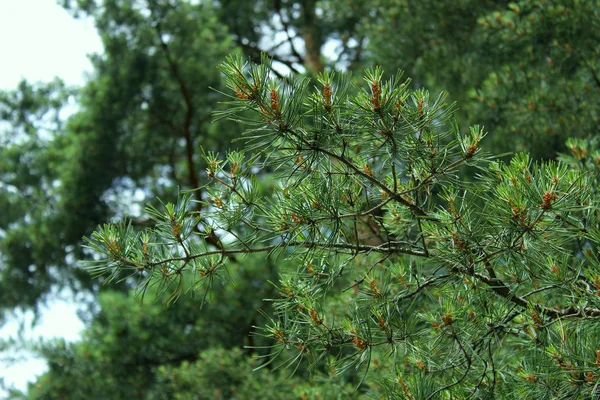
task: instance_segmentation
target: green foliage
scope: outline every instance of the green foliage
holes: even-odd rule
[[[275,278],[273,265],[259,258],[246,261],[244,267],[232,267],[230,271],[235,281],[212,292],[210,307],[201,307],[199,301],[189,296],[183,297],[169,308],[154,303],[154,294],[147,296],[145,304],[141,304],[131,296],[113,292],[105,292],[99,296],[98,305],[100,310],[78,343],[66,343],[61,340],[44,342],[36,346],[38,352],[49,362],[49,370],[30,385],[27,395],[14,393],[13,398],[37,398],[186,399],[253,399],[257,397],[271,399],[304,397],[327,399],[352,398],[353,387],[338,381],[324,382],[315,390],[311,386],[314,381],[300,375],[290,379],[290,372],[265,369],[254,371],[260,364],[247,355],[248,350],[243,352],[238,348],[241,342],[254,347],[264,345],[260,340],[249,335],[253,325],[266,323],[257,309],[268,307],[261,299],[272,296],[272,286],[257,286],[256,275]],[[314,393],[320,393],[320,397],[314,397]]]
[[[81,237],[91,232],[94,227],[113,218],[138,218],[141,210],[135,203],[141,199],[144,203],[158,195],[167,200],[172,200],[177,187],[197,188],[201,161],[199,152],[200,146],[222,152],[239,130],[229,124],[210,124],[210,115],[219,96],[207,87],[219,88],[221,78],[216,66],[234,47],[228,31],[217,21],[214,9],[208,4],[182,4],[178,7],[156,4],[146,8],[132,1],[110,1],[103,6],[86,2],[74,10],[85,11],[94,18],[106,52],[92,56],[94,71],[87,84],[79,90],[64,87],[60,81],[38,86],[23,82],[16,90],[0,94],[1,119],[8,123],[0,133],[1,171],[0,204],[9,210],[0,218],[0,229],[7,234],[0,246],[3,264],[0,294],[0,310],[9,311],[16,307],[35,307],[49,292],[69,285],[75,292],[99,289],[87,273],[75,267],[73,260],[86,256],[80,250]],[[67,102],[77,100],[77,108]],[[67,112],[73,113],[65,122]]]
[[[356,398],[357,394],[352,387],[332,380],[324,380],[318,381],[314,379],[307,380],[297,377],[289,379],[284,371],[273,371],[266,369],[252,370],[257,366],[256,362],[243,355],[239,348],[228,351],[219,348],[215,348],[201,353],[199,359],[194,363],[184,363],[178,367],[165,367],[160,369],[158,373],[159,377],[157,395],[150,397],[158,399],[229,399],[250,400],[259,398],[276,400],[284,398],[313,399],[351,399]]]
[[[564,144],[568,137],[587,138],[595,135],[600,115],[600,82],[598,69],[600,50],[600,11],[596,1],[554,2],[538,3],[520,0],[478,20],[483,37],[488,38],[489,48],[481,55],[495,61],[489,74],[478,89],[470,116],[484,123],[498,125],[496,135],[500,138],[512,138],[503,145],[499,139],[497,145],[505,149],[527,149],[537,157],[554,158],[557,151],[565,151]]]
[[[246,342],[251,326],[262,319],[256,310],[264,306],[262,299],[270,296],[270,287],[256,288],[248,274],[260,274],[267,278],[274,273],[269,263],[262,261],[258,263],[247,262],[246,269],[235,268],[230,271],[237,282],[211,294],[212,307],[202,309],[199,302],[190,296],[186,297],[169,308],[154,303],[156,297],[153,292],[142,305],[132,297],[120,293],[108,292],[99,296],[99,311],[84,334],[80,343],[70,344],[47,342],[38,349],[44,357],[49,360],[50,370],[30,389],[29,398],[43,397],[58,398],[72,397],[81,398],[141,398],[156,389],[158,369],[173,365],[178,366],[185,361],[192,363],[199,359],[200,352],[216,346],[233,347]]]
[[[87,242],[90,249],[105,256],[86,264],[97,273],[117,275],[136,269],[142,278],[170,287],[172,300],[186,287],[212,281],[227,271],[226,257],[257,253],[290,260],[290,267],[282,266],[270,322],[261,329],[264,337],[271,338],[272,354],[266,361],[296,368],[308,361],[308,368],[370,380],[369,367],[375,363],[382,383],[370,385],[373,392],[390,397],[423,398],[482,395],[540,397],[565,393],[571,396],[595,396],[598,379],[596,351],[600,349],[597,320],[600,316],[600,302],[597,292],[599,262],[596,255],[600,236],[596,195],[589,183],[590,177],[564,163],[533,164],[527,154],[516,155],[508,165],[490,158],[479,147],[485,131],[475,126],[464,136],[453,121],[453,106],[423,90],[411,91],[399,76],[386,81],[380,68],[365,70],[366,87],[350,90],[347,75],[321,74],[320,86],[310,90],[306,80],[292,80],[289,84],[271,77],[267,59],[260,65],[248,64],[232,56],[221,67],[232,94],[228,109],[216,115],[248,124],[246,147],[263,155],[260,161],[232,153],[223,162],[209,153],[207,160],[212,206],[201,212],[205,232],[219,232],[232,238],[220,248],[210,249],[201,238],[209,233],[184,238],[185,222],[197,218],[184,197],[178,204],[148,211],[158,224],[145,233],[159,238],[149,242],[147,255],[138,235],[125,228],[103,227]],[[278,168],[280,186],[270,195],[256,192],[253,172],[260,168]],[[459,180],[459,167],[475,167],[476,177],[471,183]],[[247,117],[249,109],[257,118]]]
[[[508,3],[504,1],[425,1],[418,4],[401,0],[380,3],[381,7],[376,8],[379,18],[371,24],[370,47],[376,61],[391,69],[402,68],[419,84],[432,89],[449,91],[453,100],[460,101],[462,121],[476,121],[487,126],[492,134],[490,145],[498,152],[527,150],[535,159],[543,158],[548,159],[565,150],[564,144],[568,137],[588,138],[596,134],[600,108],[598,92],[600,88],[599,71],[599,8],[596,0],[566,1],[533,1],[525,0]]]
[[[58,153],[51,139],[64,127],[60,115],[73,91],[59,79],[47,84],[32,85],[23,80],[14,92],[0,92],[0,118],[3,131],[0,137],[0,206],[3,210],[0,217],[0,261],[3,266],[0,271],[0,305],[9,309],[20,306],[36,307],[40,296],[44,295],[55,282],[58,271],[51,275],[52,260],[63,258],[66,250],[59,245],[60,238],[56,233],[60,225],[54,215],[58,200],[54,196],[60,171],[57,163]],[[43,225],[40,220],[47,221]]]
[[[106,52],[92,56],[94,70],[83,89],[66,88],[60,81],[34,85],[24,82],[14,91],[0,93],[0,179],[0,308],[34,307],[52,291],[68,285],[76,291],[120,288],[122,294],[108,293],[100,297],[81,343],[46,343],[39,349],[52,368],[30,388],[29,397],[159,398],[429,398],[593,398],[598,396],[598,227],[597,196],[599,156],[595,135],[598,122],[598,9],[596,0],[558,1],[313,1],[61,0],[71,13],[94,18]],[[406,71],[415,80],[385,79],[380,68],[368,68],[358,77],[332,72],[327,68],[355,70],[372,63]],[[502,163],[484,152],[528,151]],[[237,48],[257,64],[247,65],[234,55],[217,70],[216,65]],[[484,128],[461,129],[457,120],[481,123]],[[534,162],[564,152],[555,164]],[[74,259],[89,259],[88,270],[75,267]],[[146,297],[141,308],[124,293]],[[100,224],[82,249],[80,239]],[[171,305],[169,309],[147,304],[155,300]],[[89,281],[89,270],[101,280]],[[296,74],[284,78],[282,69]],[[225,90],[229,101],[220,105]]]

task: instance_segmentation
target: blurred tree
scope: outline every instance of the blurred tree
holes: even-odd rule
[[[249,338],[247,330],[254,324],[266,324],[264,317],[256,311],[264,307],[263,298],[273,297],[274,286],[262,284],[262,279],[276,278],[274,265],[258,257],[246,260],[244,268],[234,266],[230,271],[235,283],[221,286],[210,294],[211,306],[201,308],[201,299],[185,297],[167,309],[161,304],[153,304],[152,294],[143,305],[131,296],[113,292],[104,292],[97,298],[100,309],[78,343],[66,343],[61,340],[43,342],[35,346],[37,352],[49,362],[49,370],[30,385],[26,394],[13,390],[10,398],[47,399],[252,399],[261,398],[268,399],[295,398],[350,399],[356,397],[352,386],[334,381],[312,388],[307,374],[300,374],[291,379],[289,371],[273,371],[268,368],[253,372],[261,363],[252,359],[239,346]],[[266,343],[258,342],[255,347]],[[260,274],[261,280],[254,276]]]
[[[0,217],[0,258],[2,266],[0,270],[0,303],[2,310],[10,310],[16,307],[36,307],[39,298],[47,293],[60,279],[60,269],[52,268],[57,262],[65,257],[67,250],[61,238],[60,221],[55,218],[58,199],[56,195],[60,170],[57,165],[60,161],[60,156],[52,139],[64,128],[61,116],[68,99],[75,92],[58,79],[48,84],[32,85],[23,80],[14,92],[0,92],[0,116],[2,133],[0,137],[0,205],[3,210]]]
[[[197,188],[204,179],[200,148],[223,151],[240,132],[240,127],[225,121],[210,125],[211,114],[216,108],[218,94],[208,87],[222,88],[216,65],[239,44],[251,57],[258,57],[262,50],[269,50],[273,57],[294,60],[288,64],[295,71],[306,65],[309,72],[320,71],[327,62],[319,53],[330,38],[341,38],[337,58],[348,63],[359,61],[363,42],[353,41],[361,14],[351,2],[329,5],[325,16],[316,2],[264,2],[266,12],[242,12],[244,26],[253,26],[245,33],[236,28],[234,36],[228,33],[227,26],[235,28],[238,22],[230,17],[248,9],[249,2],[226,2],[218,3],[181,1],[61,1],[72,14],[93,17],[106,52],[91,56],[94,69],[87,84],[79,90],[64,87],[60,82],[37,87],[24,82],[16,91],[2,93],[2,119],[8,123],[3,129],[1,204],[7,204],[10,210],[0,222],[4,238],[0,250],[3,263],[0,293],[0,308],[6,312],[18,307],[35,309],[50,294],[69,286],[76,295],[99,291],[99,282],[90,280],[87,272],[75,267],[75,259],[93,256],[78,247],[82,236],[99,223],[127,217],[141,228],[150,222],[139,205],[159,196],[163,199],[174,199],[178,188]],[[244,344],[254,320],[239,322],[229,328],[245,332],[236,345]],[[257,307],[244,302],[237,310],[244,315],[254,314]],[[112,282],[111,288],[120,288],[125,294],[131,281]],[[270,30],[279,32],[277,38],[285,31],[281,44],[273,43]],[[263,38],[247,42],[247,36],[255,29]],[[327,21],[328,29],[320,29],[320,18]],[[201,191],[197,191],[195,201],[203,200]],[[94,302],[94,297],[85,296],[81,299]],[[53,126],[44,127],[47,120],[52,120]],[[312,43],[302,50],[304,40]]]
[[[283,65],[295,73],[305,70],[312,75],[321,72],[326,66],[343,65],[351,69],[361,62],[365,56],[363,51],[367,41],[366,32],[363,28],[374,1],[361,0],[357,1],[328,1],[306,0],[301,1],[283,0],[262,0],[250,2],[242,0],[221,0],[216,2],[220,11],[221,19],[233,34],[237,45],[257,63],[260,59],[261,53],[266,53],[278,64]]]
[[[480,28],[476,34],[485,38],[482,49],[482,60],[488,60],[488,73],[483,82],[470,94],[474,100],[464,106],[470,110],[468,116],[485,124],[495,131],[493,144],[501,151],[512,150],[527,150],[535,156],[548,159],[556,157],[557,153],[566,151],[565,143],[568,137],[589,138],[597,135],[597,127],[600,120],[600,8],[596,0],[542,2],[520,1],[477,20]]]
[[[77,293],[84,289],[97,289],[82,271],[74,268],[72,260],[82,257],[79,247],[80,238],[98,224],[113,218],[132,217],[141,225],[147,222],[136,205],[158,196],[166,200],[174,197],[175,188],[199,188],[203,175],[199,148],[223,151],[240,132],[239,127],[225,121],[211,125],[211,114],[215,109],[218,94],[209,88],[221,88],[217,64],[238,45],[252,58],[258,58],[262,50],[297,72],[305,67],[312,73],[322,70],[326,64],[341,63],[353,65],[361,61],[365,38],[360,28],[370,2],[259,2],[233,1],[211,2],[122,0],[116,1],[62,0],[62,4],[75,15],[92,16],[106,52],[91,56],[94,69],[87,84],[79,90],[64,88],[59,82],[37,88],[25,82],[15,91],[3,93],[0,99],[3,120],[8,123],[2,135],[7,154],[3,172],[2,202],[18,203],[0,227],[6,232],[6,239],[0,249],[4,262],[0,309],[9,311],[15,307],[35,307],[51,289],[69,286]],[[24,173],[36,175],[36,182],[27,181],[18,171],[27,160],[34,161],[38,168]],[[322,56],[323,47],[327,42],[336,44],[335,60]],[[66,106],[70,95],[78,107],[66,123],[55,116],[63,109],[62,116],[73,111],[73,105]],[[54,118],[53,130],[37,131],[47,118]],[[44,190],[43,201],[41,195],[18,201],[28,191]],[[38,208],[37,215],[32,213],[32,203]],[[7,186],[16,180],[20,181],[19,186]],[[33,145],[41,135],[43,144]],[[216,245],[219,239],[214,235],[210,240]],[[203,194],[197,191],[197,201]]]
[[[600,113],[600,84],[598,68],[600,64],[600,9],[596,0],[560,1],[474,1],[420,1],[392,0],[376,2],[376,16],[369,30],[369,49],[375,61],[389,70],[404,69],[418,86],[425,86],[435,91],[448,90],[452,99],[461,103],[461,121],[477,121],[490,130],[490,147],[495,152],[527,150],[535,158],[554,158],[559,151],[564,151],[567,137],[588,138],[596,134]]]
[[[84,10],[94,16],[106,53],[92,56],[94,71],[85,87],[76,92],[58,82],[38,87],[23,82],[16,91],[3,93],[0,97],[1,118],[8,123],[3,131],[1,203],[10,204],[9,212],[0,222],[5,236],[0,249],[3,259],[0,306],[5,311],[17,306],[34,307],[52,287],[70,284],[76,292],[92,285],[87,275],[73,265],[74,260],[82,256],[79,245],[81,237],[99,223],[115,218],[140,218],[142,210],[134,204],[158,196],[171,198],[177,187],[194,188],[200,186],[200,147],[223,151],[240,130],[229,124],[210,124],[217,94],[208,87],[219,88],[221,79],[215,65],[235,48],[226,28],[218,22],[213,7],[203,3],[195,5],[184,2],[178,6],[153,4],[144,8],[131,1],[111,2],[101,6],[86,1]],[[59,118],[61,110],[69,111],[65,100],[74,95],[78,107],[65,123]]]

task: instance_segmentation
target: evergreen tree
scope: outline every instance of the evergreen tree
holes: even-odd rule
[[[323,7],[315,2],[221,2],[100,0],[62,0],[62,5],[74,15],[92,17],[104,45],[104,54],[92,55],[93,72],[84,88],[67,88],[59,82],[38,85],[24,82],[15,90],[0,94],[1,119],[8,124],[2,132],[2,158],[0,204],[11,204],[10,211],[0,222],[0,229],[7,235],[0,245],[4,267],[0,284],[0,311],[10,311],[18,307],[35,309],[52,292],[68,286],[76,293],[96,292],[99,288],[73,261],[83,256],[80,250],[82,236],[90,233],[96,225],[118,218],[139,216],[141,206],[157,196],[172,201],[177,188],[197,188],[204,179],[200,148],[224,153],[241,131],[237,125],[222,121],[218,124],[211,123],[211,114],[218,105],[219,94],[210,88],[222,89],[221,78],[215,66],[237,47],[256,60],[264,50],[297,72],[305,66],[312,73],[335,61],[325,60],[320,53],[325,43],[338,38],[341,44],[335,56],[348,64],[361,60],[365,34],[359,28],[369,2],[333,2]],[[78,109],[67,121],[60,117],[73,107],[75,102]],[[301,50],[306,39],[314,43],[309,54]],[[280,43],[270,40],[271,35],[284,37]],[[140,217],[135,223],[143,225],[149,222]],[[29,163],[36,169],[22,168]]]
[[[600,64],[600,9],[596,0],[566,1],[447,1],[422,1],[418,3],[402,0],[389,0],[375,7],[377,18],[370,24],[369,49],[376,62],[391,70],[404,69],[421,86],[434,90],[448,90],[452,99],[461,105],[461,121],[476,121],[487,126],[491,133],[490,144],[497,153],[526,150],[535,158],[551,159],[566,149],[564,145],[568,137],[589,138],[595,134],[600,116],[600,84],[598,68]]]
[[[47,84],[33,85],[23,81],[15,91],[0,93],[0,117],[3,131],[0,137],[0,205],[3,211],[0,217],[0,280],[0,302],[2,310],[20,307],[36,307],[40,297],[47,293],[56,281],[58,271],[51,272],[52,263],[47,260],[64,258],[65,250],[55,232],[59,231],[55,224],[39,224],[40,220],[49,220],[57,202],[53,194],[59,173],[55,163],[58,156],[51,139],[63,126],[60,116],[68,97],[73,94],[72,89],[66,87],[62,81],[56,80]],[[4,313],[0,313],[0,321],[3,321]]]
[[[598,333],[597,193],[599,154],[594,138],[598,117],[598,7],[595,1],[379,1],[308,1],[62,0],[73,14],[94,17],[106,51],[92,57],[94,72],[83,89],[67,88],[59,81],[43,84],[21,83],[16,90],[0,94],[0,114],[4,124],[0,145],[0,205],[7,211],[0,216],[0,309],[35,308],[51,291],[68,285],[78,294],[110,288],[122,291],[92,298],[90,324],[80,344],[46,343],[36,347],[51,367],[30,389],[28,397],[273,398],[429,397],[570,398],[598,396]],[[385,80],[377,68],[365,72],[366,90],[348,74],[318,73],[333,68],[356,70],[375,61],[390,71],[404,68],[415,81]],[[481,145],[494,153],[524,149],[530,152],[501,162],[479,148],[484,129],[465,129],[465,123],[482,122],[490,133]],[[271,61],[245,67],[236,57],[215,69],[229,52],[242,53],[256,63],[265,52]],[[96,259],[88,267],[103,280],[91,282],[88,271],[75,267],[75,259]],[[126,223],[100,227],[83,250],[81,238],[99,224],[120,219]],[[287,371],[249,372],[260,365],[292,367]],[[225,88],[222,76],[227,76],[232,102],[220,106]],[[79,110],[66,121],[60,118],[75,98]],[[147,298],[142,308],[129,297],[132,288]],[[536,164],[535,160],[562,153],[559,163]],[[453,108],[439,91],[446,89],[461,108]],[[168,310],[151,304],[155,299],[173,303]],[[246,129],[247,139],[229,143]],[[245,153],[225,152],[241,145]],[[464,183],[464,173],[477,178]],[[257,325],[262,336],[250,334]]]
[[[166,301],[175,301],[182,292],[201,286],[208,288],[228,271],[227,257],[258,253],[288,261],[282,265],[270,322],[262,328],[263,335],[272,340],[272,353],[288,359],[283,364],[295,365],[306,359],[313,368],[345,373],[360,370],[368,380],[368,368],[374,363],[387,374],[369,388],[372,393],[393,398],[473,397],[526,398],[597,396],[600,341],[597,324],[600,315],[597,250],[600,237],[596,192],[590,187],[590,177],[564,163],[533,163],[527,153],[518,154],[507,164],[490,158],[480,147],[486,132],[475,125],[466,136],[456,127],[452,105],[424,90],[411,91],[399,75],[386,81],[379,67],[365,71],[366,87],[352,95],[346,75],[320,74],[320,87],[310,90],[307,79],[287,83],[271,77],[267,59],[260,65],[247,65],[234,56],[221,66],[232,94],[229,107],[217,115],[250,124],[246,148],[263,157],[246,159],[242,153],[232,151],[224,160],[209,152],[206,157],[207,171],[214,184],[204,187],[209,199],[202,213],[194,212],[192,194],[182,194],[177,202],[146,210],[157,225],[143,232],[135,232],[128,223],[101,226],[88,241],[88,249],[105,256],[87,263],[87,269],[110,280],[138,276],[140,293],[154,286]],[[255,190],[255,170],[269,166],[279,168],[281,186],[269,197]],[[232,240],[220,248],[210,248],[193,229],[200,222],[204,232],[228,232]],[[459,167],[476,168],[476,179],[469,183],[460,179]],[[257,118],[243,117],[251,109]]]

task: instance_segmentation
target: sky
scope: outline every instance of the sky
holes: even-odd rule
[[[84,71],[91,69],[86,54],[102,51],[101,42],[91,20],[75,20],[63,8],[56,4],[56,0],[0,0],[0,89],[13,88],[23,78],[34,81],[48,81],[57,76],[72,84],[83,84]]]
[[[32,82],[41,81],[48,81],[58,76],[70,85],[82,85],[85,81],[85,71],[91,71],[91,65],[86,54],[102,52],[102,45],[91,20],[77,20],[72,17],[53,0],[0,0],[0,90],[14,89],[22,78]],[[70,341],[77,340],[84,326],[75,314],[76,306],[64,301],[57,300],[50,303],[35,327],[26,326],[24,333],[29,338],[45,338],[62,337]],[[26,357],[24,361],[9,366],[3,365],[0,357],[0,376],[8,387],[12,385],[21,390],[26,389],[28,382],[46,370],[46,365],[42,360]],[[14,320],[0,328],[0,337],[5,339],[16,335],[20,325]],[[32,316],[28,314],[23,316],[27,322],[31,322]],[[0,397],[4,396],[0,390]]]

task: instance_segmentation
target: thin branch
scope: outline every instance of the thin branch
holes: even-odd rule
[[[394,299],[397,302],[414,296],[424,289],[425,288],[432,285],[438,281],[444,279],[448,278],[452,276],[452,274],[445,274],[447,275],[442,275],[431,278],[423,282],[417,286],[417,288],[411,292],[405,294]]]
[[[588,69],[592,75],[597,86],[600,90],[600,78],[596,72],[595,69],[590,66],[588,66]]]
[[[408,208],[418,216],[430,219],[427,213],[415,204],[410,202],[404,198],[398,193],[395,192],[386,185],[374,177],[368,174],[357,167],[345,157],[338,155],[333,152],[323,148],[315,146],[296,132],[288,127],[285,127],[285,131],[291,134],[314,151],[320,152],[339,161],[352,170],[356,174],[366,179],[373,184],[378,187],[386,193],[392,198]]]
[[[186,156],[188,175],[188,183],[191,188],[196,189],[200,187],[199,181],[194,160],[194,140],[191,129],[192,123],[194,116],[194,107],[191,93],[184,81],[180,73],[178,66],[172,57],[168,45],[163,39],[163,34],[160,22],[157,21],[154,26],[157,36],[166,59],[172,76],[178,84],[185,106],[185,117],[182,128],[182,132],[185,140]],[[206,237],[206,241],[218,248],[222,248],[222,242],[214,232],[210,232]],[[197,201],[197,211],[199,211],[202,203],[202,190],[196,190],[195,195]],[[199,231],[198,226],[195,231]]]
[[[504,282],[497,278],[491,278],[476,272],[469,274],[483,282],[491,288],[495,293],[517,305],[524,308],[532,308],[538,311],[552,319],[565,318],[576,318],[580,317],[595,318],[600,317],[600,309],[577,306],[571,306],[561,309],[556,309],[536,304],[531,303],[522,297],[515,294]]]
[[[286,21],[285,21],[281,12],[281,5],[279,0],[274,0],[274,7],[277,15],[278,15],[284,31],[287,37],[287,42],[289,42],[292,53],[297,59],[299,63],[304,63],[304,59],[296,49],[293,43],[293,39],[290,35],[289,31],[289,27]]]
[[[397,253],[418,256],[424,256],[424,252],[416,250],[401,247],[385,246],[388,244],[377,246],[373,246],[358,244],[340,243],[318,242],[290,241],[262,247],[252,248],[222,249],[212,250],[181,257],[173,257],[154,262],[142,263],[126,257],[122,257],[119,259],[123,264],[145,269],[170,263],[179,262],[188,262],[195,259],[216,255],[221,255],[228,256],[240,254],[259,253],[267,253],[282,247],[289,247],[314,248],[336,250],[350,250],[358,252]]]
[[[296,74],[300,74],[300,71],[294,66],[294,62],[283,58],[273,53],[263,51],[257,47],[251,45],[247,43],[243,43],[239,38],[237,41],[237,44],[244,49],[250,58],[254,62],[260,62],[260,55],[264,52],[268,54],[269,58],[284,65],[291,70],[292,73]],[[288,81],[288,79],[283,75],[275,69],[271,68],[272,72],[281,79]]]
[[[163,39],[163,33],[161,27],[160,22],[156,22],[155,29],[157,36],[166,59],[172,76],[179,85],[179,89],[185,104],[185,118],[183,124],[182,131],[186,145],[186,156],[187,160],[189,185],[193,188],[200,187],[193,158],[194,153],[193,140],[191,130],[191,126],[194,115],[194,108],[192,100],[192,96],[181,75],[178,66],[173,59],[170,53],[168,46]]]

